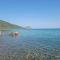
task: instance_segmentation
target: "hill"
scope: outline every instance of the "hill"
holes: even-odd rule
[[[18,28],[23,29],[23,27],[13,24],[10,23],[2,20],[0,20],[0,30],[3,30],[14,29]]]

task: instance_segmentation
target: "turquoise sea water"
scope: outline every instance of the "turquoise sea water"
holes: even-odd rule
[[[17,30],[3,31],[3,33],[4,34],[0,35],[0,56],[6,56],[4,57],[8,56],[6,55],[11,56],[13,55],[16,56],[14,55],[18,56],[17,60],[18,60],[18,58],[23,60],[26,58],[22,59],[22,55],[23,56],[26,54],[31,53],[29,52],[34,53],[39,54],[37,53],[44,55],[45,54],[51,57],[48,59],[48,58],[44,59],[45,60],[49,60],[50,59],[51,60],[52,60],[51,55],[54,56],[55,55],[60,57],[60,29],[40,29],[26,30],[19,30],[15,29]],[[17,36],[10,35],[8,34],[12,32],[19,32],[19,35]],[[0,59],[0,60],[3,58],[0,57]],[[5,60],[7,59],[8,60],[7,57]],[[56,59],[53,58],[55,60],[55,59],[58,60],[55,58]],[[32,60],[34,59],[29,59]],[[13,60],[12,58],[11,60]],[[37,58],[36,60],[38,60]],[[40,59],[42,60],[44,60],[42,59]]]

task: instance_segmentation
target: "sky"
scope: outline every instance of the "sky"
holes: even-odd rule
[[[31,26],[33,28],[60,28],[60,0],[0,0],[0,20],[3,20],[11,23],[25,27],[27,26]]]

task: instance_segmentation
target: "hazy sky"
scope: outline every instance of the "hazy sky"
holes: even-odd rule
[[[0,0],[0,19],[13,23],[18,25],[25,26],[30,26],[34,28],[60,28],[60,0]]]

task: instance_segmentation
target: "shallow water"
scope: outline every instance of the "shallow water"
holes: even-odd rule
[[[3,31],[3,33],[4,34],[0,35],[0,60],[35,60],[33,59],[38,60],[59,60],[60,58],[60,29],[42,29],[28,30],[19,30],[15,29],[17,30]],[[19,35],[18,36],[10,35],[8,34],[11,32],[17,32],[15,31],[19,32]],[[58,56],[58,58],[54,57],[57,56]]]

